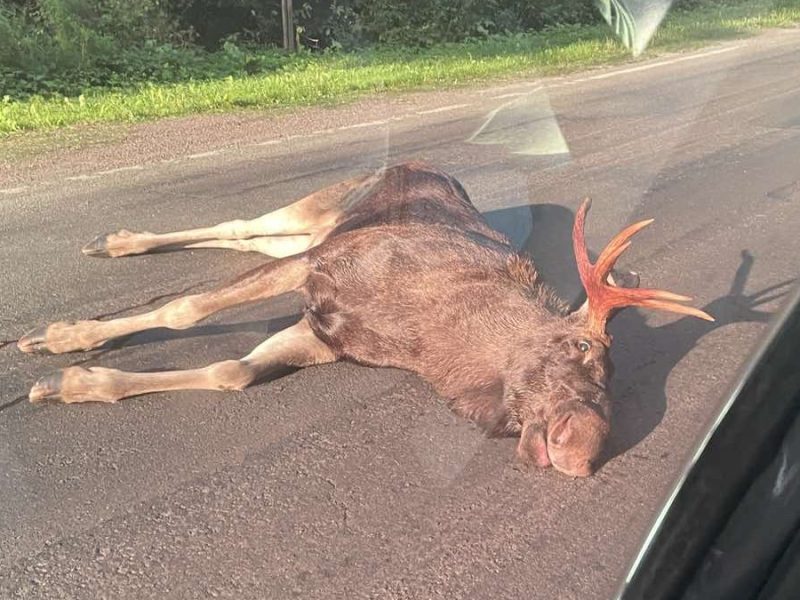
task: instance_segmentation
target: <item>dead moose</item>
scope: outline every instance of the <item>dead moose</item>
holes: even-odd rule
[[[92,401],[113,402],[123,398],[157,391],[187,389],[239,390],[278,367],[301,367],[347,359],[364,365],[407,369],[428,380],[456,413],[476,422],[491,435],[520,435],[517,452],[523,461],[578,477],[593,474],[609,431],[610,407],[608,384],[612,372],[606,323],[618,309],[634,305],[711,319],[705,312],[680,304],[691,299],[665,291],[617,287],[610,273],[632,236],[652,221],[644,221],[627,227],[612,240],[592,265],[584,241],[584,221],[591,202],[585,201],[577,212],[573,232],[574,252],[587,301],[572,313],[539,278],[531,261],[515,251],[507,238],[488,226],[457,179],[427,165],[412,161],[336,184],[259,218],[226,222],[212,227],[165,234],[120,232],[98,237],[82,249],[86,255],[114,257],[141,254],[162,246],[221,248],[261,252],[275,259],[214,290],[178,298],[148,313],[105,321],[57,322],[30,332],[17,342],[21,351],[58,353],[93,349],[114,338],[157,327],[186,329],[219,310],[300,290],[306,301],[300,322],[268,338],[245,357],[190,370],[136,373],[98,367],[69,367],[36,382],[29,395],[31,402],[57,398],[66,403]]]

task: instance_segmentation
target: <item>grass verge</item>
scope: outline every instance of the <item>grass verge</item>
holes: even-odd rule
[[[81,123],[130,122],[161,117],[236,110],[249,107],[258,109],[341,102],[363,94],[394,90],[437,88],[521,74],[538,76],[561,74],[603,64],[611,64],[631,60],[631,55],[612,35],[607,26],[565,28],[539,33],[492,38],[488,40],[444,45],[425,50],[403,49],[385,49],[346,54],[330,54],[317,57],[299,56],[278,72],[265,75],[158,85],[144,85],[118,92],[91,91],[76,98],[44,99],[36,97],[23,101],[0,100],[0,136],[28,130],[46,130]],[[791,27],[800,23],[800,0],[752,0],[668,15],[644,56],[651,57],[665,51],[697,47],[713,41],[747,35],[764,28]]]

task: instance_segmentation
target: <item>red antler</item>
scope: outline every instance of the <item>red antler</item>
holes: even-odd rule
[[[591,200],[587,198],[582,204],[576,215],[573,231],[573,246],[581,281],[587,294],[588,304],[587,329],[604,337],[606,324],[615,310],[630,306],[639,306],[694,316],[709,321],[715,320],[709,315],[698,309],[680,304],[691,300],[691,298],[665,291],[652,289],[630,289],[617,287],[607,283],[608,276],[620,256],[630,245],[630,239],[638,232],[651,223],[653,219],[642,221],[627,227],[614,237],[601,253],[594,265],[589,261],[584,234],[586,215],[591,205]]]

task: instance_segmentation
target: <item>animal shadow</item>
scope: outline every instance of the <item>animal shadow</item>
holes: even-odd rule
[[[637,309],[622,310],[611,322],[609,328],[615,340],[612,350],[612,359],[617,368],[612,381],[613,415],[612,435],[608,446],[606,460],[623,453],[635,446],[650,434],[663,418],[667,406],[666,384],[670,373],[707,333],[730,324],[750,322],[767,323],[775,313],[757,309],[786,295],[795,281],[791,279],[750,294],[744,292],[755,260],[749,251],[743,250],[728,293],[700,307],[716,319],[713,323],[687,316],[662,326],[651,326],[646,323],[644,313]],[[485,215],[492,226],[506,234],[518,249],[531,255],[542,278],[550,284],[561,297],[575,307],[586,299],[579,278],[572,248],[571,236],[574,214],[568,209],[557,204],[523,206],[490,212]],[[597,254],[589,252],[593,261]]]
[[[743,249],[740,262],[728,293],[706,304],[702,309],[714,317],[714,323],[687,317],[656,327],[646,325],[643,313],[633,310],[623,311],[612,324],[611,330],[624,344],[613,362],[625,365],[624,371],[618,368],[614,395],[615,399],[613,419],[614,433],[608,450],[610,458],[626,451],[638,444],[662,421],[666,408],[666,388],[667,380],[674,367],[694,348],[702,337],[713,330],[735,323],[768,323],[775,313],[757,309],[761,306],[782,298],[790,291],[795,280],[790,279],[753,293],[745,293],[745,287],[755,259],[749,251]]]

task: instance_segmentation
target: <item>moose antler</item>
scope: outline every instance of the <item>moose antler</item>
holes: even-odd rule
[[[701,310],[680,304],[691,300],[691,298],[666,291],[651,289],[632,289],[616,287],[607,282],[608,276],[618,259],[631,244],[630,238],[654,221],[649,219],[628,226],[613,238],[601,253],[595,264],[590,263],[585,241],[585,217],[591,205],[591,199],[586,198],[576,214],[573,230],[573,246],[580,278],[587,295],[588,304],[587,329],[592,332],[604,337],[606,324],[616,310],[630,306],[639,306],[694,316],[709,321],[715,320],[711,316]]]

